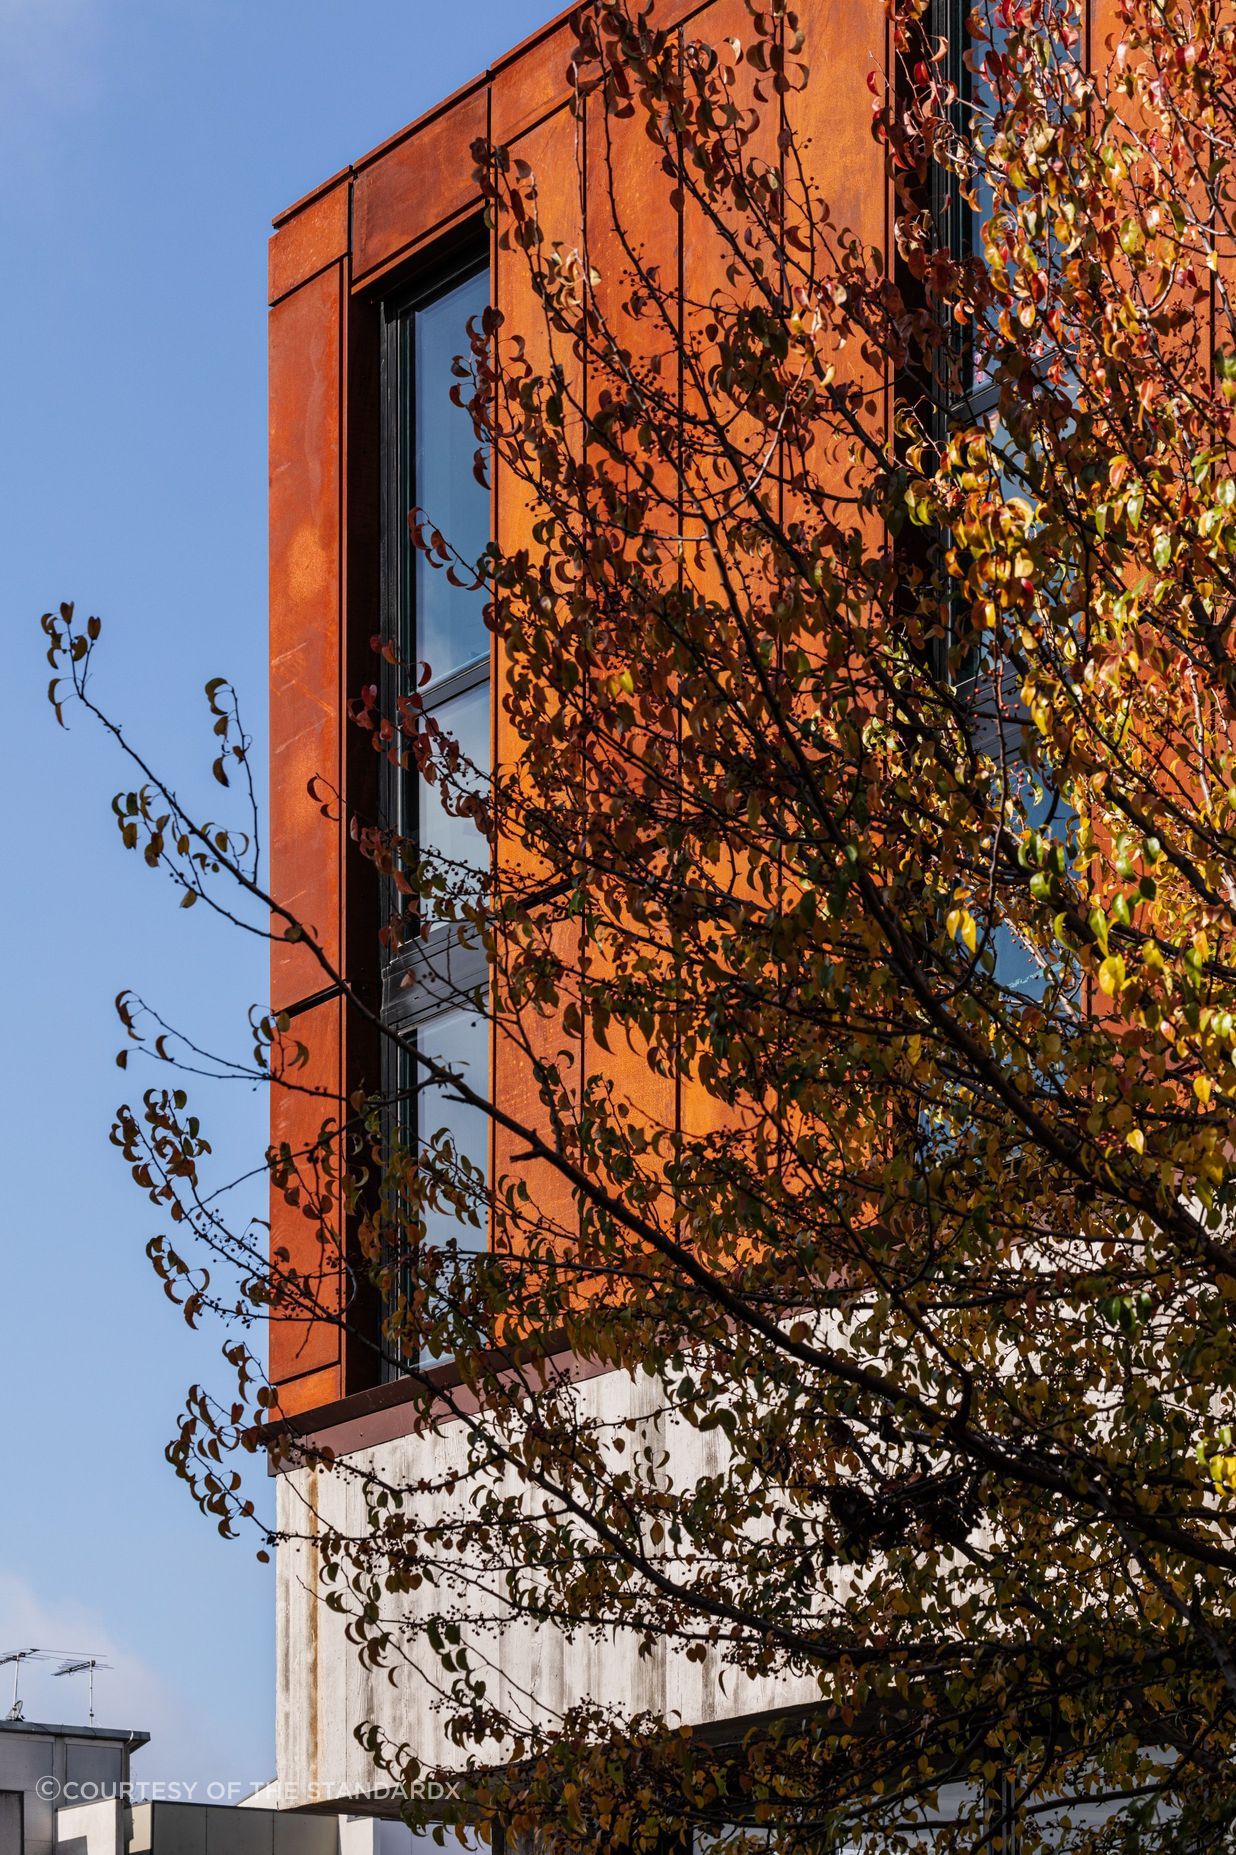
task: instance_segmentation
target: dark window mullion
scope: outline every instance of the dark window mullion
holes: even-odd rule
[[[419,692],[423,711],[429,714],[458,695],[469,693],[480,684],[489,684],[491,673],[489,656],[485,656],[472,661],[421,688]]]

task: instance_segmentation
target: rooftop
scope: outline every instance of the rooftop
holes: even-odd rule
[[[0,1719],[0,1731],[10,1734],[28,1734],[43,1737],[89,1739],[124,1743],[131,1749],[136,1749],[149,1743],[150,1733],[131,1729],[111,1728],[88,1725],[51,1724],[24,1720]]]

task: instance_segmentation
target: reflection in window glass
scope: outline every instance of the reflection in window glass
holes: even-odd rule
[[[994,977],[1003,989],[1028,999],[1041,999],[1046,988],[1047,974],[1034,953],[1006,920],[1000,920],[991,937],[991,944],[994,960]]]
[[[488,1117],[482,1110],[452,1097],[450,1089],[422,1075],[415,1090],[417,1147],[423,1152],[440,1131],[448,1136],[458,1156],[464,1158],[488,1178]],[[452,1009],[417,1029],[417,1047],[461,1077],[477,1094],[488,1093],[489,1048],[487,1020],[464,1009]],[[478,1207],[481,1228],[457,1218],[449,1208],[426,1210],[426,1242],[443,1247],[455,1241],[461,1250],[480,1251],[485,1250],[484,1207]]]
[[[417,1093],[417,1146],[423,1153],[440,1133],[447,1135],[457,1159],[468,1160],[488,1183],[488,1118],[483,1111],[452,1097],[450,1088],[422,1076]],[[488,1094],[488,1041],[486,1020],[463,1010],[451,1010],[418,1031],[418,1045],[461,1076],[478,1094]],[[471,1203],[480,1226],[447,1206],[425,1208],[425,1241],[431,1247],[444,1249],[449,1258],[441,1285],[446,1309],[457,1259],[487,1250],[486,1207],[473,1196]],[[422,1363],[437,1363],[442,1355],[424,1356]]]
[[[436,1135],[447,1137],[457,1158],[465,1160],[481,1175],[482,1187],[470,1195],[478,1222],[454,1211],[449,1204],[423,1206],[424,1243],[448,1255],[443,1285],[448,1293],[455,1259],[482,1254],[488,1249],[486,1208],[482,1188],[488,1184],[489,1120],[485,1112],[455,1098],[449,1086],[429,1078],[409,1050],[399,1054],[400,1118],[404,1146],[422,1157],[434,1147]],[[489,1040],[487,1020],[481,1014],[453,1007],[419,1025],[410,1036],[418,1049],[454,1072],[480,1095],[489,1091]],[[420,1275],[410,1251],[400,1266],[400,1292],[411,1297]],[[392,1361],[387,1369],[397,1374],[402,1366],[439,1363],[441,1355],[408,1353],[401,1361]],[[408,1231],[406,1241],[415,1241]]]
[[[469,322],[478,322],[489,299],[489,272],[483,268],[434,293],[428,290],[394,315],[399,430],[390,450],[398,465],[389,508],[400,529],[395,539],[399,553],[397,630],[409,684],[443,732],[456,739],[480,786],[490,771],[488,674],[490,641],[484,618],[487,589],[465,583],[490,540],[490,496],[475,474],[476,436],[469,411],[451,400],[453,389],[468,397],[471,383],[453,373],[455,361],[470,356]],[[488,845],[471,819],[451,816],[443,805],[441,787],[412,772],[402,786],[397,801],[400,829],[432,857],[447,860],[446,879],[489,868]],[[415,545],[404,517],[417,508],[430,529],[437,529],[453,552],[455,580]],[[420,664],[428,664],[429,678],[422,683]]]
[[[469,382],[458,382],[451,368],[456,357],[469,355],[468,320],[480,317],[488,302],[488,273],[482,272],[463,281],[414,313],[410,319],[411,367],[407,369],[413,400],[413,495],[410,499],[470,567],[483,553],[491,535],[489,490],[477,481],[474,469],[476,438],[469,412],[451,402],[451,389],[459,384],[466,399]],[[429,664],[433,682],[488,654],[489,640],[483,620],[484,590],[455,585],[416,549],[411,588],[414,616],[415,658]]]
[[[441,785],[419,780],[418,842],[421,850],[445,861],[447,878],[460,872],[455,866],[483,874],[489,867],[489,844],[472,817],[455,815],[445,809]],[[463,759],[452,781],[451,799],[459,798],[461,789],[484,792],[490,761],[490,706],[487,680],[434,706],[433,715],[445,734],[457,742]]]
[[[1020,762],[1010,768],[1010,782],[1022,802],[1022,812],[1013,822],[1014,829],[1038,831],[1069,846],[1073,843],[1078,815],[1055,790]],[[1061,976],[1047,968],[1006,920],[1001,919],[991,934],[991,949],[994,961],[993,976],[1004,989],[1029,1000],[1043,1001],[1050,983]]]
[[[987,57],[1003,57],[1007,50],[1008,30],[1006,10],[1001,5],[991,4],[980,12],[988,36],[974,38],[971,43],[972,57],[978,68],[969,75],[970,106],[968,122],[971,134],[989,150],[1002,120],[1002,107],[985,70]],[[982,255],[984,233],[994,214],[994,197],[989,175],[984,168],[978,176],[975,205],[970,214],[967,235],[968,249]],[[976,341],[972,362],[971,394],[980,392],[990,383],[981,344]],[[995,333],[994,321],[988,332]]]
[[[960,59],[955,58],[953,76],[963,100],[959,107],[959,124],[988,154],[1006,124],[1007,107],[1016,108],[1015,97],[1007,105],[999,99],[993,74],[1010,56],[1009,36],[1015,23],[1024,30],[1019,56],[1033,55],[1036,31],[1054,27],[1051,50],[1057,70],[1077,59],[1080,40],[1069,46],[1058,29],[1066,22],[1063,4],[1033,27],[1029,14],[1002,0],[982,0],[974,10],[983,27],[978,35],[968,30],[967,9],[956,0],[934,0],[938,31],[960,50],[968,47],[971,68],[963,68]],[[995,198],[986,162],[976,180],[973,206],[964,207],[956,182],[951,183],[951,212],[962,217],[953,241],[960,239],[960,253],[983,254],[985,233],[995,215]],[[991,383],[982,350],[984,343],[973,342],[968,390],[970,396],[980,396]],[[1054,249],[1054,235],[1048,234],[1048,250]],[[995,336],[994,315],[987,334]]]

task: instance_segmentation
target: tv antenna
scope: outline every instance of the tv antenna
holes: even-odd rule
[[[84,1672],[88,1672],[88,1720],[91,1725],[94,1721],[94,1678],[96,1669],[108,1669],[111,1665],[98,1656],[71,1656],[62,1662],[61,1666],[52,1671],[54,1677],[68,1676]]]
[[[39,1656],[40,1652],[36,1649],[25,1649],[0,1653],[0,1666],[13,1664],[13,1691],[11,1708],[7,1716],[8,1722],[19,1722],[22,1718],[22,1704],[19,1698],[19,1682],[22,1663],[28,1659]]]

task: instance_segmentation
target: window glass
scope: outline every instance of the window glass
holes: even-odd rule
[[[425,1077],[423,1073],[416,1091],[416,1128],[418,1147],[424,1150],[441,1130],[448,1135],[458,1155],[466,1159],[488,1178],[488,1116],[481,1110],[452,1097],[449,1088]],[[423,1052],[457,1073],[477,1094],[486,1095],[489,1084],[488,1024],[484,1017],[461,1009],[451,1009],[417,1029],[417,1045]],[[461,1250],[480,1251],[486,1248],[484,1208],[478,1206],[481,1228],[457,1218],[449,1208],[426,1210],[426,1242],[444,1247],[455,1241]]]
[[[1075,976],[1070,965],[1057,957],[1052,963],[1044,959],[1045,947],[1036,952],[1006,918],[1000,918],[991,932],[993,976],[1003,989],[1029,1000],[1042,1001],[1064,983],[1067,992],[1073,991]],[[1068,855],[1075,846],[1077,814],[1041,776],[1034,774],[1020,761],[1010,766],[1010,786],[1021,802],[1021,816],[1011,821],[1013,828],[1027,832],[1036,831],[1063,844]],[[1059,948],[1051,951],[1059,956]]]
[[[484,1253],[488,1247],[486,1207],[482,1187],[488,1184],[488,1115],[455,1097],[449,1085],[429,1078],[407,1044],[449,1068],[482,1096],[489,1091],[489,1042],[487,1021],[482,1015],[461,1007],[448,1009],[404,1033],[406,1047],[399,1052],[397,1067],[400,1095],[398,1114],[403,1141],[409,1151],[420,1156],[433,1149],[436,1135],[446,1135],[458,1159],[466,1160],[481,1176],[482,1189],[469,1194],[478,1222],[447,1205],[423,1204],[424,1244],[445,1254],[445,1271],[439,1279],[443,1292],[449,1295],[456,1257],[466,1264],[467,1257]],[[395,1294],[411,1297],[418,1287],[419,1273],[415,1265],[416,1234],[405,1226]],[[387,1361],[386,1375],[393,1378],[409,1367],[441,1363],[445,1355],[428,1349],[418,1356],[412,1347]]]
[[[442,860],[448,881],[463,870],[483,873],[489,868],[489,844],[473,818],[449,813],[443,803],[443,792],[440,784],[418,779],[418,841],[421,852]],[[458,743],[463,759],[449,786],[452,803],[461,795],[460,788],[483,792],[490,766],[490,709],[488,680],[433,706],[433,716],[444,732]]]
[[[413,502],[470,568],[480,558],[490,538],[490,502],[488,489],[477,481],[474,469],[477,440],[469,412],[451,401],[451,389],[458,384],[467,399],[470,383],[458,381],[451,368],[456,357],[469,355],[468,320],[480,316],[488,303],[488,273],[467,278],[411,315],[413,424]],[[489,639],[483,620],[485,590],[453,585],[447,574],[414,548],[412,587],[416,660],[428,663],[434,683],[464,665],[488,655]]]
[[[1047,972],[1028,944],[1007,920],[1002,919],[995,927],[991,939],[994,967],[993,976],[1003,989],[1029,1000],[1041,1000],[1047,987]]]
[[[970,130],[985,150],[989,150],[1002,122],[1002,106],[991,76],[995,61],[1007,57],[1009,28],[1007,7],[993,1],[977,10],[983,29],[982,34],[967,35],[973,70],[969,76],[969,102],[968,121]],[[983,232],[993,214],[993,196],[989,175],[985,172],[978,177],[975,207],[972,211],[969,236],[970,248],[976,252],[982,252]]]

